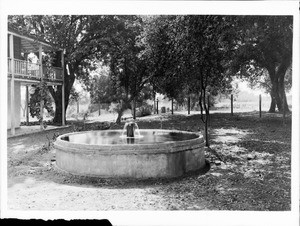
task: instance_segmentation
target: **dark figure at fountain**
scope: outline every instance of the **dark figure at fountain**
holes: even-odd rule
[[[123,131],[124,131],[123,133],[124,135],[126,131],[126,137],[129,138],[133,138],[137,136],[138,137],[140,136],[139,131],[139,127],[138,129],[137,123],[134,122],[134,120],[129,120],[125,123],[124,127]]]
[[[128,123],[126,128],[127,136],[128,137],[134,137],[135,125],[135,123],[133,122],[129,122],[131,123]]]

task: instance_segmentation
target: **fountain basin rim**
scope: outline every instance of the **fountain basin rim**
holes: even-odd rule
[[[138,144],[140,143],[132,144],[98,144],[96,145],[84,143],[77,143],[75,144],[79,144],[91,146],[116,146],[120,145],[133,146],[153,145],[154,144],[166,144],[177,143],[194,140],[201,139],[203,140],[203,137],[201,133],[199,132],[193,132],[177,130],[166,130],[158,129],[160,130],[154,129],[141,129],[139,130],[140,132],[145,131],[152,131],[157,133],[161,132],[170,133],[182,133],[200,136],[192,139],[188,139],[179,141],[170,141],[154,143],[148,143]],[[67,141],[62,140],[61,138],[71,135],[87,133],[106,131],[115,132],[120,132],[122,135],[122,130],[91,130],[87,131],[84,131],[68,133],[61,135],[57,137],[57,140],[65,142],[69,144],[71,143],[71,142]],[[122,139],[126,139],[125,137]],[[140,138],[136,138],[134,139],[138,139]],[[72,142],[73,144],[74,143],[76,142]],[[127,137],[130,138],[132,137]]]
[[[202,134],[196,133],[173,130],[149,130],[152,131],[169,133],[170,131],[174,132],[194,134],[193,136],[185,136],[181,138],[193,138],[179,141],[165,142],[154,142],[150,144],[127,144],[119,143],[111,145],[96,145],[81,144],[70,142],[60,138],[72,134],[86,133],[90,131],[64,134],[57,138],[54,144],[56,163],[57,168],[75,175],[80,175],[104,178],[171,178],[180,176],[188,172],[191,172],[205,167],[205,144]],[[114,132],[112,135],[113,140],[116,135]],[[151,135],[148,129],[146,134]],[[117,135],[123,130],[118,130]],[[104,136],[106,131],[102,131]],[[109,130],[106,135],[110,135]],[[101,135],[101,131],[99,131],[99,136]],[[150,141],[155,140],[151,138]]]
[[[119,154],[134,154],[151,153],[156,154],[154,153],[177,152],[184,151],[191,148],[191,147],[195,148],[204,146],[204,141],[203,136],[199,133],[191,132],[176,130],[167,130],[145,129],[141,129],[140,132],[144,131],[163,132],[168,133],[172,132],[179,133],[193,134],[199,136],[195,138],[179,141],[171,141],[155,143],[133,144],[97,144],[75,143],[63,140],[61,138],[69,135],[76,134],[101,131],[102,130],[95,130],[79,132],[70,133],[64,134],[59,136],[54,143],[54,147],[63,151],[69,152],[84,153],[93,153],[106,154],[111,155],[112,153]],[[122,130],[108,130],[111,131],[122,132]],[[107,131],[106,129],[102,131]]]

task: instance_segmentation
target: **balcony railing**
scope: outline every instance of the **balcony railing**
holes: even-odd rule
[[[43,76],[41,75],[40,70],[40,65],[36,63],[33,63],[26,61],[15,59],[14,60],[14,75],[19,78],[34,79],[39,79],[43,78],[44,79],[54,81],[58,81],[56,80],[62,81],[62,69],[57,67],[48,67],[44,65],[43,66]],[[12,59],[8,57],[8,74],[12,74]]]
[[[43,66],[43,70],[44,78],[51,80],[62,80],[62,69],[57,67],[51,67]]]

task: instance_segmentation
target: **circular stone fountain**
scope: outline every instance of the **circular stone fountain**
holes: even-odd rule
[[[183,175],[184,173],[199,170],[205,166],[204,145],[204,141],[201,135],[196,133],[172,130],[141,130],[135,131],[133,136],[129,137],[125,135],[124,130],[106,130],[102,131],[91,131],[70,133],[59,136],[54,143],[54,147],[56,150],[56,164],[59,169],[78,175],[94,176],[106,178],[148,178],[171,177],[177,177]]]

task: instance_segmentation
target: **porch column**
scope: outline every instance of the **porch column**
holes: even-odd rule
[[[43,69],[42,65],[43,67],[42,62],[42,45],[39,45],[39,70],[41,82],[43,81]],[[43,99],[41,99],[40,104],[40,116],[41,118],[40,127],[42,131],[44,129],[43,122]]]
[[[28,105],[29,101],[29,94],[28,85],[26,85],[26,107],[25,105],[26,109],[26,124],[28,127],[29,123],[29,109]]]
[[[15,71],[14,64],[14,49],[13,36],[11,33],[9,36],[9,50],[11,61],[11,79],[10,100],[10,105],[11,113],[10,111],[11,123],[11,135],[15,135],[15,109],[14,107],[15,103],[14,86],[14,75]]]
[[[62,54],[61,57],[62,74],[62,81],[63,79],[62,86],[62,126],[66,125],[65,124],[65,82],[64,77],[65,73],[64,58],[64,49],[61,54]]]
[[[28,75],[28,53],[25,53],[26,66],[25,70],[25,74]],[[27,86],[26,85],[26,87],[27,87]]]

